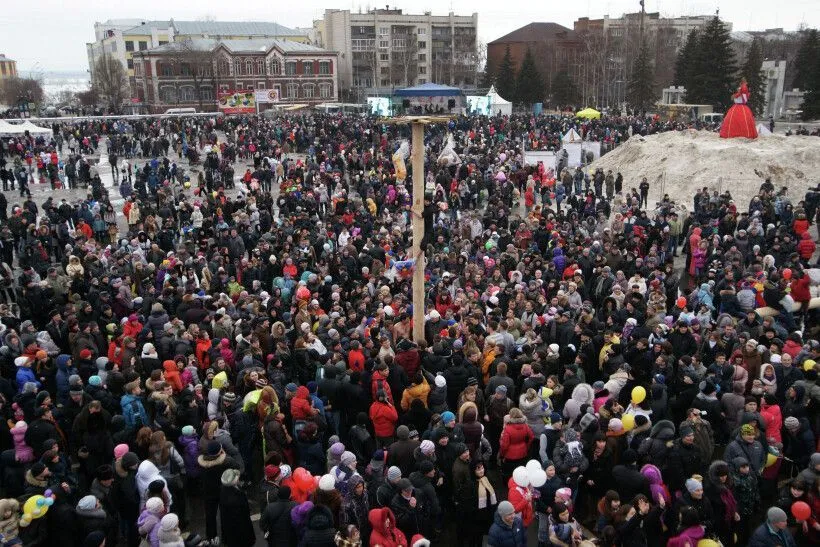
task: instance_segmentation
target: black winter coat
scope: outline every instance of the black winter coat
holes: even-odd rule
[[[267,543],[269,547],[292,547],[296,545],[296,537],[293,529],[291,517],[291,511],[297,504],[292,501],[286,501],[278,500],[268,504],[260,519],[259,524],[262,531],[267,533]]]
[[[222,543],[228,547],[249,547],[255,545],[255,534],[251,518],[250,509],[246,495],[238,487],[222,485],[220,493],[219,504],[219,511],[221,519]]]

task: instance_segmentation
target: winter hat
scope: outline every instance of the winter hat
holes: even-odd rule
[[[222,450],[222,447],[220,441],[212,440],[207,443],[206,450],[206,455],[214,457],[219,455]]]
[[[463,342],[459,339],[458,339],[453,342],[453,349],[457,351],[463,349]]]
[[[680,437],[680,438],[684,438],[686,437],[694,434],[694,430],[691,425],[687,424],[682,424],[679,431]]]
[[[768,509],[767,514],[767,520],[769,524],[776,524],[782,522],[786,522],[788,519],[787,514],[783,510],[775,506]]]
[[[345,451],[341,456],[341,463],[349,467],[356,462],[356,457],[353,453],[349,451]]]
[[[93,495],[87,495],[80,499],[77,505],[77,510],[82,510],[89,511],[95,509],[97,505],[97,498]]]
[[[579,422],[580,427],[581,431],[586,430],[596,419],[595,413],[590,412],[586,412],[581,418]]]
[[[154,497],[147,500],[145,506],[147,510],[151,513],[156,514],[160,513],[164,508],[164,504],[161,498]]]
[[[503,385],[503,384],[496,387],[495,392],[496,394],[505,395],[507,394],[507,389],[506,385]]]
[[[412,483],[409,479],[405,478],[401,478],[397,483],[397,489],[401,491],[408,490],[412,489],[413,487]]]
[[[194,435],[195,431],[194,427],[190,425],[186,425],[185,427],[184,425],[181,431],[182,435],[189,436]]]
[[[38,461],[31,466],[30,470],[33,477],[38,478],[46,471],[46,466],[42,462]]]
[[[330,450],[330,454],[339,459],[345,451],[345,445],[340,442],[336,442],[331,445]]]
[[[166,532],[170,532],[177,528],[179,524],[179,519],[177,515],[173,513],[170,513],[162,517],[160,521],[160,526],[162,530]]]
[[[408,440],[409,438],[409,428],[405,425],[400,425],[396,430],[396,435],[399,441],[400,440]]]
[[[387,477],[390,482],[395,482],[402,478],[401,470],[396,466],[391,466],[387,472]]]
[[[285,387],[286,391],[293,393],[295,393],[297,391],[297,387],[298,387],[296,384],[291,382],[292,383],[288,383]]]
[[[100,376],[94,375],[89,378],[89,385],[98,387],[102,385],[102,380]]]
[[[446,411],[441,414],[442,422],[443,424],[447,424],[451,422],[455,421],[455,416],[453,412],[449,411]]]
[[[222,474],[221,479],[221,483],[225,486],[233,486],[238,484],[240,475],[239,471],[235,469],[230,468],[225,470]]]
[[[335,487],[335,478],[330,474],[324,474],[320,479],[318,485],[319,489],[323,491],[332,491]]]
[[[755,434],[755,430],[754,426],[750,423],[748,423],[741,426],[741,434],[744,435],[753,435]],[[790,420],[787,417],[786,421]],[[786,424],[787,426],[788,428],[788,424]]]
[[[36,399],[36,405],[38,406],[43,405],[46,399],[50,397],[50,395],[48,391],[42,391],[37,394],[35,401]]]
[[[435,469],[433,462],[429,460],[423,460],[418,464],[418,468],[421,473],[425,475]]]
[[[134,452],[128,452],[122,456],[121,462],[123,469],[130,469],[139,465],[139,458]]]
[[[497,510],[498,514],[502,517],[508,516],[515,513],[514,506],[510,502],[505,500],[499,503]]]
[[[792,430],[797,429],[800,427],[800,423],[798,418],[793,416],[789,416],[791,417],[786,418],[784,422],[785,427],[788,429]]]
[[[429,440],[423,440],[420,445],[420,449],[423,454],[428,455],[432,454],[435,450],[435,446],[433,442]]]
[[[237,397],[235,393],[231,392],[227,392],[223,394],[222,398],[224,403],[232,404],[235,402]]]
[[[265,478],[269,480],[275,480],[281,473],[280,467],[273,465],[265,465],[264,470]]]
[[[430,541],[420,534],[415,534],[411,540],[410,547],[430,547],[431,543]]]
[[[99,466],[96,470],[96,476],[99,481],[113,480],[114,476],[114,471],[111,465],[106,464]]]
[[[550,423],[552,424],[559,423],[563,421],[561,414],[557,412],[552,412],[550,415]]]
[[[698,490],[702,490],[703,487],[701,481],[694,478],[690,478],[685,481],[685,486],[687,490],[690,494]]]
[[[92,356],[92,351],[86,348],[79,352],[79,358],[85,360],[89,360]]]
[[[609,421],[608,425],[608,429],[611,431],[615,432],[619,432],[623,430],[623,424],[621,420],[617,418],[613,418]]]
[[[89,534],[85,539],[83,543],[83,547],[100,547],[106,539],[104,532],[100,531],[94,531]]]
[[[624,451],[622,456],[622,460],[625,465],[629,465],[637,463],[638,456],[637,452],[632,449],[628,449]]]

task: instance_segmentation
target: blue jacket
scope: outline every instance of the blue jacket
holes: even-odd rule
[[[140,397],[130,394],[126,394],[121,397],[120,402],[127,429],[137,429],[140,427],[150,425],[146,411]]]
[[[757,528],[749,539],[748,547],[772,547],[776,546],[787,547],[796,547],[796,543],[790,532],[786,530],[781,531],[771,528],[767,522],[765,522]]]
[[[78,371],[76,367],[72,365],[68,366],[71,356],[66,354],[60,354],[56,359],[57,371],[55,377],[57,388],[57,400],[61,403],[68,399],[70,390],[69,377],[74,374],[78,374]]]
[[[488,542],[488,547],[526,547],[527,543],[526,530],[520,517],[515,517],[512,526],[506,524],[497,512],[494,517],[494,522],[489,531]]]
[[[25,383],[30,382],[35,383],[40,390],[41,384],[37,379],[33,371],[30,367],[22,366],[18,366],[16,374],[16,380],[18,392],[22,392],[24,387]]]

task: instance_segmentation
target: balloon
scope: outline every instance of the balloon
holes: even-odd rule
[[[624,414],[621,418],[622,425],[625,431],[631,431],[635,426],[635,420],[634,415],[630,414]]]
[[[54,504],[54,499],[50,497],[45,499],[45,505],[50,507],[51,506]]]
[[[293,479],[296,486],[306,491],[310,489],[314,482],[313,478],[309,472],[302,467],[296,469],[293,473]]]
[[[785,268],[782,273],[784,279],[787,280],[791,279],[792,275],[792,270],[788,268]]]
[[[538,488],[544,485],[547,480],[547,476],[544,470],[539,469],[535,474],[530,475],[530,482],[533,487]]]
[[[29,515],[33,520],[42,516],[48,511],[48,505],[45,504],[45,498],[41,495],[35,495],[27,499],[23,506],[23,513]]]
[[[297,289],[296,293],[297,299],[303,300],[307,300],[310,298],[311,294],[310,290],[306,287],[302,286]]]
[[[687,304],[687,300],[685,297],[681,296],[677,298],[676,303],[677,307],[681,309],[685,308]]]
[[[816,364],[815,360],[810,359],[808,359],[804,361],[803,366],[804,371],[809,371],[814,369]]]
[[[541,465],[539,461],[533,459],[528,462],[525,467],[531,478],[532,474],[542,470]]]
[[[808,519],[811,515],[811,509],[807,503],[803,501],[797,501],[792,504],[791,508],[791,512],[795,519],[800,521],[804,521]]]
[[[506,153],[501,153],[499,156],[499,160],[502,162],[506,161],[507,157]]]
[[[646,398],[647,393],[643,386],[637,386],[632,389],[631,395],[631,400],[633,405],[637,405],[643,402]]]
[[[183,183],[183,187],[186,189],[188,189],[192,186],[191,185],[190,181],[186,181]]]
[[[48,489],[44,492],[44,496],[47,497],[51,497],[53,493],[54,492],[50,489]]]
[[[766,461],[765,468],[768,468],[775,464],[778,460],[777,456],[773,454],[769,453],[767,456]]]
[[[32,519],[30,514],[25,514],[20,518],[19,525],[19,526],[24,527],[28,527],[26,526],[30,525]]]
[[[527,470],[524,466],[518,466],[513,472],[513,480],[515,484],[521,487],[527,487],[529,484],[529,478]]]
[[[697,547],[720,547],[721,544],[712,539],[711,539],[705,538],[707,539],[702,539],[697,543]]]

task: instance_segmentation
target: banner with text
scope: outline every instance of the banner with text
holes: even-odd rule
[[[218,101],[219,111],[226,115],[237,114],[252,114],[256,112],[255,94],[252,90],[247,92],[224,92],[219,94]]]
[[[257,103],[260,104],[279,103],[279,91],[275,89],[270,89],[266,90],[255,90],[255,98]]]

